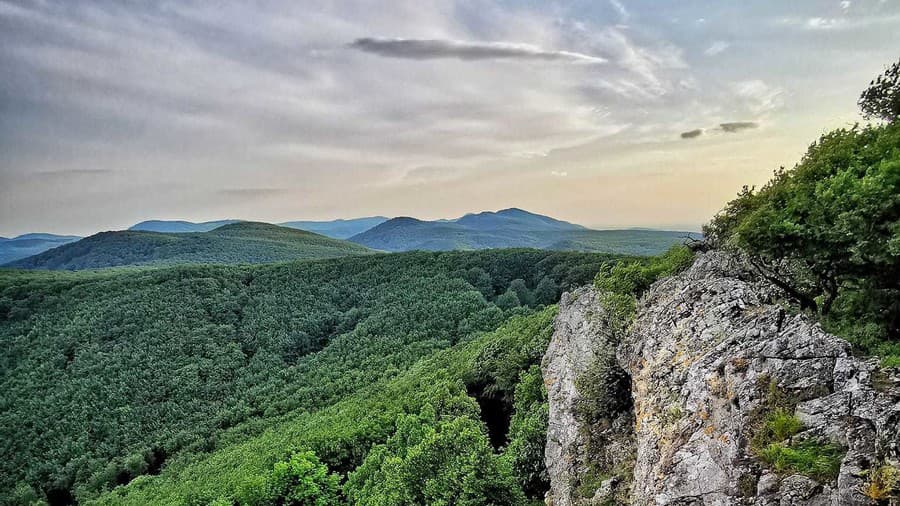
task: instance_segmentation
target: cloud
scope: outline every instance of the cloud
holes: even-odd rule
[[[593,63],[605,63],[606,59],[577,52],[546,50],[530,44],[502,42],[476,42],[434,39],[370,38],[360,38],[349,44],[351,48],[385,57],[421,60],[454,58],[464,60],[514,59],[525,60],[558,61]]]
[[[231,189],[223,189],[216,192],[220,195],[225,197],[243,199],[258,199],[271,197],[284,194],[288,192],[288,190],[283,188],[235,188]]]
[[[825,30],[837,28],[843,25],[844,21],[840,19],[834,18],[812,17],[806,21],[805,27],[812,30]]]
[[[749,129],[754,129],[759,127],[759,123],[751,121],[739,121],[735,122],[731,122],[721,123],[718,127],[723,131],[729,133],[734,133]]]
[[[732,83],[731,87],[732,91],[738,99],[739,105],[742,105],[749,112],[754,115],[761,115],[775,111],[783,106],[783,92],[780,88],[768,85],[764,81],[757,79]]]
[[[628,22],[630,18],[630,14],[623,4],[618,0],[609,0],[609,2],[618,14],[622,23]]]
[[[61,178],[85,176],[100,176],[109,175],[115,173],[116,171],[112,169],[72,169],[50,170],[42,170],[34,171],[33,175],[37,177],[48,178]]]
[[[703,52],[708,56],[714,56],[719,54],[725,51],[730,47],[730,43],[723,41],[714,41],[711,46]]]
[[[735,121],[733,122],[728,122],[720,123],[717,127],[709,129],[703,128],[699,128],[683,132],[679,135],[681,139],[695,139],[709,132],[734,133],[738,133],[746,130],[758,128],[760,126],[758,122],[752,121]]]

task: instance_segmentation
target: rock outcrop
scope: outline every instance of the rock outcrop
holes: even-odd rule
[[[633,440],[635,456],[629,502],[636,505],[849,505],[876,504],[863,491],[879,466],[900,464],[900,376],[878,367],[877,360],[852,357],[848,343],[825,332],[814,322],[781,306],[778,289],[746,272],[737,259],[712,251],[699,256],[688,271],[655,284],[640,301],[634,325],[617,347],[611,339],[596,292],[585,288],[562,300],[555,333],[543,365],[550,398],[550,422],[546,458],[551,481],[548,505],[601,504],[610,498],[582,498],[572,488],[591,465],[585,454],[583,436],[592,432],[575,414],[578,375],[588,368],[590,360],[616,346],[618,364],[630,375],[633,404]],[[759,439],[767,418],[776,411],[800,422],[797,433],[776,444],[789,449],[800,443],[833,450],[834,472],[803,472],[762,459]]]
[[[546,458],[548,473],[552,478],[550,496],[555,497],[554,506],[573,506],[578,478],[587,473],[586,450],[587,441],[583,426],[576,415],[579,399],[576,383],[577,378],[583,374],[611,336],[603,323],[603,309],[598,300],[596,292],[590,286],[563,295],[560,302],[561,310],[554,323],[554,335],[542,362],[542,371],[549,401],[549,419]]]

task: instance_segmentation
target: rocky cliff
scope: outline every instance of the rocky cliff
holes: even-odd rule
[[[701,254],[688,271],[655,284],[642,298],[630,330],[615,333],[609,325],[599,295],[589,287],[563,297],[552,340],[542,365],[551,405],[546,460],[552,486],[546,501],[555,506],[589,504],[832,505],[887,504],[892,480],[900,476],[900,375],[878,367],[877,360],[853,357],[847,342],[826,333],[804,315],[794,314],[779,303],[781,295],[776,288],[746,272],[737,260],[719,252]]]

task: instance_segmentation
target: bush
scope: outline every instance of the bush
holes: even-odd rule
[[[742,250],[763,275],[780,286],[805,309],[818,314],[827,327],[852,340],[861,334],[853,327],[865,327],[866,340],[854,342],[866,353],[873,353],[880,342],[900,340],[900,124],[834,130],[821,137],[792,170],[777,170],[773,179],[757,192],[747,188],[703,229],[708,238],[715,246]]]

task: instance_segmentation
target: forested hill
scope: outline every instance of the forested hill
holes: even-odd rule
[[[401,251],[418,250],[433,251],[523,247],[565,251],[589,251],[629,255],[658,255],[674,245],[683,243],[687,238],[700,239],[702,234],[686,232],[636,229],[632,230],[591,230],[574,225],[550,227],[543,223],[519,222],[512,220],[498,220],[491,216],[472,215],[456,221],[425,221],[407,217],[394,218],[351,238],[350,241],[383,251]]]
[[[402,374],[416,361],[493,329],[509,318],[555,302],[560,292],[589,282],[608,255],[527,250],[498,250],[481,252],[405,253],[259,266],[178,266],[166,268],[76,272],[0,271],[0,341],[6,350],[0,362],[0,441],[4,458],[0,464],[0,504],[29,504],[41,497],[53,505],[88,502],[104,491],[129,483],[129,487],[105,498],[112,504],[207,504],[218,498],[249,504],[273,504],[259,497],[278,492],[266,483],[272,466],[303,446],[311,447],[333,470],[349,471],[359,466],[373,443],[385,442],[402,413],[419,413],[426,403],[440,414],[464,410],[469,418],[446,432],[481,459],[487,474],[483,486],[499,491],[516,505],[530,478],[516,485],[509,462],[499,462],[481,433],[476,406],[459,382],[466,378],[477,398],[480,392],[506,393],[509,403],[520,371],[532,366],[542,353],[552,315],[546,312],[530,331],[528,325],[479,342],[490,351],[482,361],[483,379],[476,381],[470,358],[460,363],[437,358],[428,373],[413,374],[386,394],[381,383]],[[529,379],[530,396],[540,395],[539,376]],[[508,369],[489,357],[511,353]],[[530,455],[526,448],[543,448],[531,442],[516,455]],[[162,472],[145,494],[149,476]],[[368,483],[365,473],[358,476],[358,488]],[[522,466],[535,464],[533,454]]]
[[[0,238],[0,265],[41,253],[49,249],[82,239],[77,236],[64,236],[52,234],[36,233],[30,233],[11,238]]]
[[[309,232],[264,223],[241,222],[225,225],[207,232],[193,233],[165,233],[142,231],[125,231],[103,232],[31,257],[9,263],[9,267],[29,269],[73,270],[122,266],[182,264],[186,263],[249,264],[308,259],[330,258],[351,255],[371,253],[372,251],[362,246]]]

